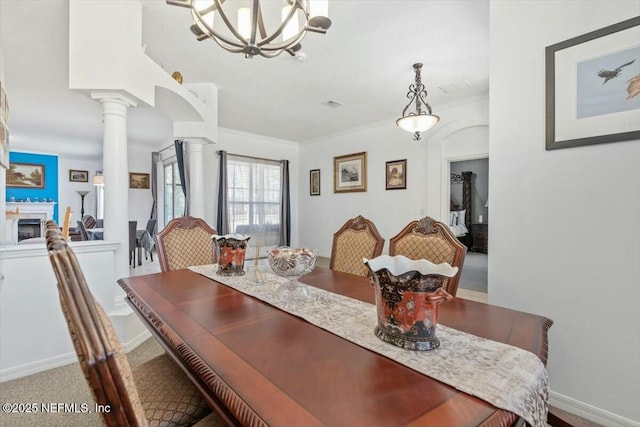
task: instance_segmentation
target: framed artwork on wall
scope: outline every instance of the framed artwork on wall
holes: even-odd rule
[[[334,157],[334,193],[351,192],[367,192],[367,152],[362,152],[342,156]]]
[[[640,139],[640,17],[636,17],[570,39],[547,47],[546,53],[546,150]]]
[[[406,171],[407,159],[391,161],[386,162],[386,180],[385,178],[386,186],[386,190],[406,189]]]
[[[74,182],[88,182],[88,171],[80,170],[69,170],[69,181]]]
[[[7,127],[2,123],[0,123],[0,167],[7,169],[9,166],[9,131]]]
[[[150,189],[150,174],[146,173],[129,173],[129,188],[136,189]]]
[[[320,195],[320,169],[313,169],[315,170],[310,170],[310,195],[312,196],[316,196]]]
[[[42,164],[37,164],[19,163],[11,162],[6,172],[6,183],[7,187],[30,188],[44,188],[45,178],[45,166]]]

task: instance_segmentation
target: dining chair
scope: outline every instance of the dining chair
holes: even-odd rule
[[[190,266],[216,263],[216,258],[212,236],[218,233],[202,219],[188,216],[171,219],[162,231],[158,232],[155,237],[157,252],[161,271],[168,271],[182,269]]]
[[[222,420],[212,412],[203,398],[177,364],[166,354],[158,356],[132,370],[110,320],[89,289],[83,272],[74,253],[57,227],[47,227],[46,235],[49,258],[57,280],[60,303],[76,353],[86,380],[97,404],[111,410],[100,413],[106,426],[144,426],[148,425],[197,426],[224,426]]]
[[[62,231],[63,236],[67,241],[70,240],[70,225],[71,221],[72,211],[70,206],[67,206],[65,210],[64,218],[63,222]]]
[[[146,237],[137,243],[144,248],[145,252],[145,261],[147,258],[149,255],[152,262],[153,260],[153,251],[155,246],[155,242],[153,238],[155,234],[155,230],[157,221],[156,219],[149,219],[145,228],[147,233]]]
[[[80,232],[81,240],[85,241],[90,240],[90,238],[86,227],[83,221],[79,220],[77,222],[77,230]]]
[[[137,246],[136,237],[137,225],[137,221],[129,221],[129,266],[133,265],[134,269],[136,266],[136,252]]]
[[[467,249],[451,232],[447,225],[430,217],[426,217],[419,220],[412,221],[400,231],[397,235],[390,239],[389,250],[389,255],[403,255],[411,259],[425,259],[436,264],[445,262],[459,269],[457,276],[445,280],[443,287],[449,294],[455,296],[457,291]]]
[[[91,215],[84,215],[81,219],[85,225],[86,229],[96,228],[97,220]]]
[[[369,274],[368,270],[363,262],[364,257],[371,259],[380,255],[384,245],[384,239],[380,234],[374,224],[369,220],[360,215],[357,217],[349,220],[334,234],[330,262],[330,269],[365,277]]]

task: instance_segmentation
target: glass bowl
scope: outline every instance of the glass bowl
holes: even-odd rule
[[[298,278],[305,274],[310,273],[314,269],[317,257],[317,250],[313,249],[301,248],[280,247],[272,249],[268,253],[268,261],[270,266],[274,273],[282,277],[290,278],[289,280],[278,288],[278,292],[282,294],[290,294],[296,297],[305,297],[309,295],[306,289],[298,284]]]

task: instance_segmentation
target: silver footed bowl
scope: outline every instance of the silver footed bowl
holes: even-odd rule
[[[302,248],[278,247],[273,249],[268,252],[268,261],[271,268],[277,275],[291,278],[292,280],[305,274],[310,273],[314,269],[317,257],[318,250]]]

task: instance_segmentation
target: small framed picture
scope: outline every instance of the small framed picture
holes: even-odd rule
[[[407,159],[391,161],[386,162],[386,190],[406,189],[406,175]]]
[[[146,173],[129,173],[129,188],[136,189],[150,189],[150,174]]]
[[[69,170],[69,181],[74,182],[88,182],[88,171],[80,170]]]
[[[320,195],[320,169],[313,169],[315,170],[310,170],[310,195],[312,196],[316,196]]]
[[[334,193],[351,192],[367,192],[367,152],[361,152],[347,155],[334,157]]]

